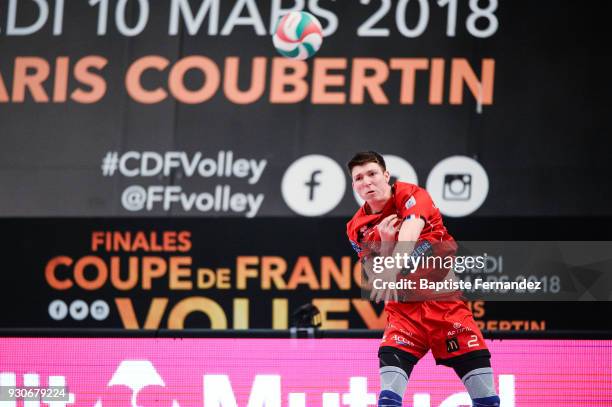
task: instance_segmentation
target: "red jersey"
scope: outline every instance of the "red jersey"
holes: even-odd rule
[[[376,227],[383,219],[390,215],[395,214],[401,219],[420,218],[426,223],[419,237],[419,241],[426,240],[434,245],[440,242],[454,242],[453,237],[449,234],[442,221],[442,216],[426,190],[416,185],[397,181],[392,187],[392,196],[386,203],[382,211],[376,214],[372,214],[367,203],[361,207],[347,224],[347,234],[353,247],[361,257],[364,242],[371,241],[380,241],[380,236]]]

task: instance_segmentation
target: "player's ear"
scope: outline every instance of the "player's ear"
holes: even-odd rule
[[[387,183],[389,183],[391,176],[390,178],[390,174],[388,170],[385,170],[383,176],[384,174],[384,178]]]

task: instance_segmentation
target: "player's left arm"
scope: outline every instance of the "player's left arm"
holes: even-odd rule
[[[421,239],[421,234],[425,226],[435,207],[431,198],[425,189],[419,189],[408,196],[403,196],[397,206],[399,209],[399,216],[403,219],[398,234],[398,242],[402,242],[397,249],[401,249],[402,255],[406,253],[413,256],[428,252],[431,247],[430,242]]]
[[[398,242],[410,242],[415,243],[418,239],[425,225],[425,223],[423,219],[419,217],[418,218],[412,217],[404,220],[401,225],[398,235]]]
[[[417,242],[425,226],[425,221],[431,214],[433,202],[425,189],[419,189],[409,196],[404,196],[398,204],[399,211],[398,215],[403,219],[398,235],[398,241],[405,242]]]

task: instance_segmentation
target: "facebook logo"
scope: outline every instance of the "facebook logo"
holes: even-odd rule
[[[283,198],[288,206],[296,213],[303,216],[321,216],[333,210],[340,202],[344,195],[346,187],[346,176],[341,166],[331,158],[321,155],[306,155],[291,164],[284,174],[281,187]]]
[[[312,172],[312,173],[309,181],[304,184],[309,188],[309,201],[313,201],[314,199],[314,195],[315,187],[321,184],[317,180],[317,176],[321,174],[323,172],[320,170],[316,170]]]

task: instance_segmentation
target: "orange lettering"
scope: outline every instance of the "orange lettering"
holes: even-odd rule
[[[212,97],[218,89],[220,82],[220,73],[216,64],[209,58],[202,56],[190,56],[182,59],[175,64],[170,72],[168,85],[171,93],[178,100],[183,103],[190,104],[195,104],[204,102]],[[204,83],[200,89],[193,91],[186,88],[184,84],[184,77],[187,71],[192,69],[196,69],[202,72],[205,77]]]
[[[295,289],[298,285],[303,284],[307,284],[310,289],[316,290],[320,289],[318,281],[315,273],[311,263],[308,257],[304,256],[300,256],[297,261],[295,265],[291,276],[287,286],[288,289]]]
[[[368,329],[384,329],[386,325],[387,315],[385,311],[383,310],[380,315],[377,315],[370,301],[361,299],[353,299],[352,302],[353,305],[366,325]]]
[[[251,77],[251,85],[249,89],[245,91],[241,91],[238,85],[239,57],[228,57],[225,61],[225,70],[224,91],[227,98],[232,102],[238,104],[247,104],[252,103],[259,99],[263,94],[265,89],[266,61],[266,57],[257,57],[253,59]]]
[[[71,258],[66,256],[57,256],[48,262],[45,268],[45,278],[48,284],[53,288],[57,290],[65,290],[70,288],[73,286],[73,282],[69,279],[59,280],[56,276],[56,270],[59,265],[71,266],[73,262]]]
[[[48,62],[42,58],[36,57],[18,57],[15,61],[13,84],[13,102],[24,102],[25,98],[25,90],[28,88],[35,102],[48,102],[49,98],[42,85],[49,75],[50,69]],[[35,70],[29,75],[28,70]]]
[[[114,287],[119,290],[129,290],[135,287],[138,282],[138,257],[131,256],[129,258],[128,275],[126,280],[121,280],[121,274],[120,259],[116,256],[111,257],[111,263],[110,267],[111,273],[111,282]]]
[[[327,72],[332,69],[346,69],[347,63],[346,58],[317,58],[314,62],[312,85],[312,91],[311,100],[313,104],[342,104],[346,103],[346,94],[343,92],[331,92],[326,90],[330,86],[345,86],[345,76],[341,74],[332,75]]]
[[[71,99],[77,102],[87,104],[94,103],[102,99],[106,91],[106,83],[102,77],[89,71],[91,67],[101,70],[108,63],[107,59],[100,56],[88,56],[78,61],[75,66],[74,71],[75,79],[85,85],[91,87],[91,90],[87,92],[79,88],[78,88],[71,93]]]
[[[74,279],[78,286],[86,290],[96,290],[102,287],[108,278],[108,269],[103,260],[95,256],[85,256],[77,261],[74,268]],[[92,266],[96,271],[96,277],[92,280],[85,279],[85,268]]]
[[[178,235],[179,247],[179,251],[186,252],[191,250],[192,246],[190,238],[191,238],[191,232],[189,231],[180,231]]]
[[[65,102],[67,98],[68,75],[69,73],[69,57],[56,57],[55,78],[53,96],[53,102]]]
[[[429,103],[433,105],[440,105],[443,103],[444,87],[444,68],[445,64],[444,59],[440,58],[433,58],[431,63],[430,76]]]
[[[375,104],[388,104],[389,102],[381,86],[387,79],[389,74],[389,69],[385,62],[379,59],[371,58],[355,58],[353,61],[350,97],[351,104],[363,104],[366,89]],[[373,75],[365,75],[369,71],[374,71]]]
[[[390,65],[391,69],[396,69],[401,71],[400,96],[400,104],[413,104],[414,100],[415,88],[416,70],[424,70],[428,68],[428,60],[423,58],[392,58],[390,61]]]
[[[165,260],[159,257],[146,256],[142,258],[142,288],[145,290],[150,290],[152,286],[152,278],[159,278],[165,274],[167,270],[167,265]]]
[[[342,257],[341,262],[341,271],[338,267],[333,258],[324,255],[321,259],[321,289],[331,289],[331,276],[341,290],[349,290],[351,286],[351,258],[347,256]]]
[[[302,101],[306,96],[308,92],[308,85],[304,79],[308,71],[307,64],[303,61],[278,57],[273,59],[272,64],[272,69],[270,89],[270,102],[282,104],[289,103],[296,103]],[[293,90],[285,90],[286,87],[291,87]],[[288,70],[292,71],[290,74]]]
[[[482,80],[478,81],[476,75],[466,59],[456,58],[452,60],[450,91],[450,103],[454,105],[463,103],[463,82],[466,84],[477,101],[484,105],[489,105],[493,103],[494,67],[496,62],[492,59],[482,59]]]
[[[180,267],[183,266],[190,266],[192,261],[191,257],[182,257],[171,257],[169,261],[170,262],[169,273],[169,285],[171,290],[191,290],[193,285],[191,281],[187,280],[187,281],[180,279],[183,277],[191,277],[191,268]]]
[[[131,98],[138,102],[145,104],[152,104],[162,102],[167,96],[167,92],[163,89],[159,87],[153,90],[147,90],[142,87],[140,79],[144,71],[151,69],[162,71],[168,66],[169,62],[166,58],[156,55],[143,57],[135,61],[128,69],[125,80],[126,89]]]
[[[282,257],[276,256],[263,256],[261,264],[261,288],[265,290],[271,289],[273,280],[275,288],[281,290],[286,289],[286,284],[282,277],[286,273],[287,267],[286,261]]]
[[[8,102],[10,101],[7,89],[4,82],[2,75],[0,72],[0,103]]]

